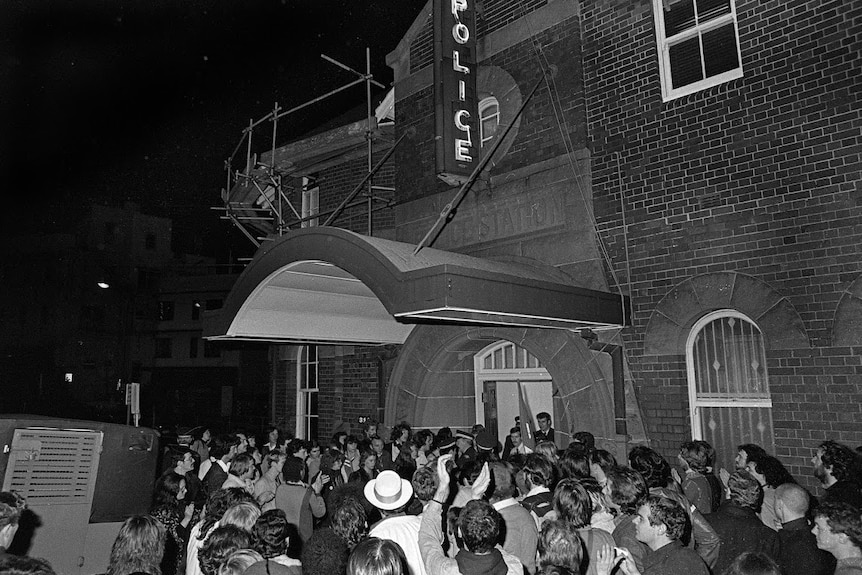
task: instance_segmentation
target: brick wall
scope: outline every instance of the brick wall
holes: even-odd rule
[[[600,236],[607,243],[617,276],[629,283],[635,311],[632,329],[626,330],[627,354],[646,412],[648,431],[668,455],[688,434],[685,357],[644,356],[643,339],[652,311],[673,286],[694,275],[726,271],[747,273],[763,281],[789,300],[802,320],[812,348],[767,351],[777,452],[797,476],[809,475],[811,449],[824,438],[835,438],[854,446],[862,443],[861,413],[862,375],[858,365],[858,349],[832,346],[834,318],[839,297],[862,272],[862,182],[859,175],[862,146],[862,108],[859,104],[860,28],[862,5],[831,1],[737,1],[744,77],[670,102],[662,102],[651,1],[588,0],[583,3],[584,70],[592,163],[594,205]],[[623,216],[628,224],[629,264],[624,249]]]

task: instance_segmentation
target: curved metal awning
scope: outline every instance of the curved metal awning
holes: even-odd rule
[[[413,255],[414,245],[361,235],[340,228],[322,227],[294,231],[261,247],[229,294],[222,309],[204,315],[204,337],[211,340],[257,340],[262,341],[372,344],[403,343],[416,323],[440,323],[580,329],[617,328],[627,324],[628,297],[560,283],[559,279],[531,268],[429,248]]]

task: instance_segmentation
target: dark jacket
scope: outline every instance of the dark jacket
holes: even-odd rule
[[[668,488],[650,488],[650,494],[664,497],[676,501],[687,511],[691,525],[690,533],[683,536],[683,544],[689,548],[693,548],[711,570],[715,571],[715,566],[718,559],[721,540],[719,536],[702,514],[678,491]]]
[[[228,478],[228,473],[223,470],[219,464],[220,463],[214,461],[204,478],[203,483],[208,494],[214,493],[219,490],[224,482]]]
[[[541,430],[542,429],[537,429],[534,433],[534,438],[535,444],[545,441],[555,443],[555,430],[551,426],[546,433]]]
[[[844,502],[858,508],[862,508],[862,492],[858,483],[846,480],[842,480],[835,483],[824,491],[825,493],[820,502],[834,501],[832,502]]]
[[[782,529],[778,531],[779,547],[778,563],[784,575],[832,575],[835,569],[836,562],[833,555],[825,551],[818,549],[815,536],[811,531],[811,527],[805,518],[801,518],[782,524]]]
[[[731,501],[727,501],[715,512],[709,516],[708,520],[719,536],[721,541],[718,559],[713,571],[721,574],[734,560],[737,556],[744,552],[763,552],[777,562],[779,553],[778,538],[777,533],[762,523],[753,509],[738,506]]]
[[[701,557],[691,549],[685,547],[678,539],[648,554],[644,559],[644,568],[643,575],[710,575],[709,570]]]

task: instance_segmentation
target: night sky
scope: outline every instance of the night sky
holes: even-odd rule
[[[91,201],[121,206],[125,200],[137,202],[145,213],[173,217],[177,248],[198,250],[224,258],[229,247],[250,249],[252,245],[208,207],[220,205],[219,192],[226,182],[223,165],[250,119],[265,116],[277,101],[284,109],[298,105],[353,80],[355,76],[320,59],[322,52],[360,71],[365,69],[365,46],[371,47],[374,78],[389,86],[393,75],[384,60],[425,5],[425,0],[144,0],[135,2],[119,0],[5,0],[0,7],[0,187],[7,202],[2,212],[2,236],[66,230]],[[324,104],[315,105],[279,123],[280,143],[293,139],[328,118],[364,102],[364,87],[358,86]],[[255,146],[259,152],[268,148],[266,140]]]

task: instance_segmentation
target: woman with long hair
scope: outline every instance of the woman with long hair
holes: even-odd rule
[[[301,564],[299,560],[292,558],[287,555],[289,540],[290,526],[284,512],[280,508],[263,513],[256,522],[252,529],[254,547],[261,555],[266,563],[262,570],[259,564],[251,573],[264,571],[273,575],[284,574],[301,574]]]
[[[348,560],[347,575],[407,575],[409,572],[405,555],[400,546],[394,542],[373,537],[367,539],[355,547]]]
[[[198,557],[198,553],[207,538],[214,529],[218,527],[225,513],[232,507],[240,503],[254,501],[253,496],[244,490],[238,488],[219,489],[210,495],[207,501],[204,518],[193,527],[189,536],[186,558],[186,575],[201,575],[202,571]]]
[[[349,482],[360,482],[364,484],[373,479],[375,479],[378,473],[376,469],[377,457],[376,453],[369,448],[362,450],[360,457],[360,468],[349,476]]]
[[[166,531],[165,552],[160,564],[162,575],[174,575],[180,572],[179,568],[183,560],[190,530],[190,524],[194,510],[194,503],[186,501],[187,490],[185,477],[169,470],[157,480],[154,491],[153,502],[149,515],[158,521]]]
[[[207,427],[200,427],[196,429],[192,433],[193,440],[190,446],[191,450],[199,454],[201,463],[209,459],[209,446],[212,435],[211,430]]]
[[[112,547],[107,575],[129,575],[133,574],[162,575],[160,564],[165,548],[165,529],[156,519],[148,515],[131,516],[124,522]]]

